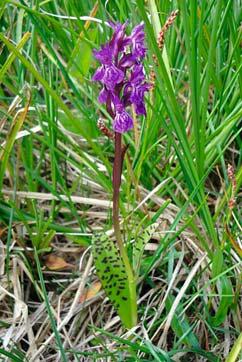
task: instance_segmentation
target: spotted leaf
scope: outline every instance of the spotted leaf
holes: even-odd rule
[[[134,301],[135,290],[131,288],[135,288],[135,284],[129,282],[128,273],[127,273],[122,259],[117,248],[112,240],[105,234],[95,234],[92,239],[92,247],[94,260],[97,274],[108,297],[112,303],[125,327],[130,328],[134,326],[136,322],[136,297]]]
[[[133,247],[133,268],[135,271],[137,277],[138,277],[140,268],[141,260],[144,252],[145,246],[149,241],[152,237],[154,233],[159,225],[159,223],[154,223],[150,225],[142,232],[142,234],[138,236],[134,242]]]

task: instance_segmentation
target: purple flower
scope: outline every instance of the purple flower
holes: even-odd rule
[[[145,58],[146,50],[144,43],[145,34],[144,33],[144,26],[143,22],[139,24],[133,29],[133,30],[130,37],[131,37],[132,44],[133,48],[133,54],[137,57]]]
[[[137,115],[146,115],[144,100],[145,92],[149,90],[149,85],[145,80],[145,74],[143,66],[141,62],[145,56],[146,50],[144,43],[144,24],[141,23],[135,27],[128,37],[126,34],[127,21],[125,24],[115,23],[109,23],[114,31],[111,40],[106,44],[102,46],[100,50],[94,50],[94,56],[101,64],[93,76],[92,80],[101,82],[103,86],[98,98],[100,103],[106,103],[106,108],[113,118],[113,127],[115,132],[123,133],[129,131],[133,126],[133,121],[126,108],[134,104],[134,109]]]
[[[102,66],[98,68],[94,74],[92,78],[92,80],[97,81],[102,81],[103,78],[105,73],[105,69],[104,66]]]
[[[109,44],[102,46],[100,50],[99,51],[95,50],[94,49],[93,53],[96,59],[100,61],[103,65],[110,65],[112,64],[112,60],[113,52],[111,47],[110,44]]]
[[[126,132],[133,128],[133,120],[129,114],[130,113],[126,112],[124,107],[122,106],[120,106],[116,108],[116,113],[113,124],[113,128],[115,132],[122,133]]]
[[[126,25],[127,27],[127,22],[123,24],[117,23],[110,23],[111,26],[114,30],[114,32],[111,40],[109,44],[112,49],[112,53],[115,58],[118,56],[119,52],[124,50],[124,48],[127,44],[127,37],[125,33]]]
[[[138,115],[146,115],[146,112],[144,102],[144,94],[149,90],[150,86],[148,83],[142,83],[144,84],[140,84],[137,86],[132,88],[132,90],[130,96],[130,101],[133,105],[134,103],[135,113]]]
[[[126,69],[124,68],[129,68],[133,66],[136,62],[136,57],[131,53],[129,54],[124,54],[122,58],[120,59],[119,66],[120,67]]]
[[[106,85],[108,89],[113,90],[117,84],[121,82],[124,78],[124,72],[115,66],[115,65],[112,64],[107,66],[106,65],[99,67],[93,76],[92,80],[97,81],[99,81]]]
[[[134,65],[134,66],[131,73],[130,78],[126,85],[124,89],[125,104],[132,104],[134,105],[135,113],[138,115],[146,115],[146,112],[144,102],[144,94],[149,90],[150,86],[147,82],[144,82],[145,78],[144,70],[142,64],[137,64],[139,65]]]
[[[137,64],[139,65],[134,65],[134,66],[131,73],[130,78],[130,83],[134,84],[132,85],[137,85],[144,81],[145,77],[144,70],[144,68],[142,64]]]
[[[98,99],[100,103],[106,103],[109,95],[109,93],[106,88],[103,88],[100,93]]]

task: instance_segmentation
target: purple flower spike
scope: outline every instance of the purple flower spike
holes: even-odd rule
[[[109,23],[114,31],[111,40],[106,44],[102,46],[100,50],[94,50],[94,56],[101,64],[93,76],[92,80],[101,82],[103,86],[98,99],[100,103],[106,103],[106,107],[113,118],[113,127],[115,132],[122,133],[129,131],[133,126],[133,122],[132,118],[125,108],[134,105],[135,114],[140,115],[146,115],[144,100],[144,95],[149,89],[149,85],[145,80],[145,74],[143,66],[141,63],[146,53],[146,49],[144,43],[145,34],[144,33],[144,24],[141,23],[135,27],[129,36],[126,33],[127,21],[125,24],[115,23]]]

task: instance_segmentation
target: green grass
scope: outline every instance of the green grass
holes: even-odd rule
[[[5,1],[0,4],[0,243],[1,306],[0,327],[0,360],[20,361],[24,354],[27,362],[38,355],[40,360],[107,361],[188,361],[235,361],[241,359],[241,239],[241,125],[242,112],[241,31],[241,4],[238,0],[197,1],[96,1]],[[146,97],[147,117],[139,120],[138,148],[132,131],[123,137],[129,146],[125,160],[121,190],[121,216],[125,239],[131,255],[131,245],[141,230],[154,222],[159,222],[159,227],[148,243],[141,262],[138,286],[138,326],[130,332],[124,330],[103,290],[86,302],[73,305],[80,284],[91,288],[98,279],[93,269],[87,268],[93,232],[108,231],[113,227],[111,214],[113,145],[96,127],[101,113],[111,127],[111,118],[97,100],[99,86],[90,80],[98,64],[92,56],[92,50],[105,43],[111,34],[109,28],[94,21],[78,18],[91,15],[101,21],[130,21],[130,28],[143,20],[145,24],[147,55],[144,65],[148,76],[152,66],[156,76],[155,90]],[[157,35],[171,11],[177,9],[179,14],[165,36],[165,50],[161,53],[157,45]],[[72,266],[65,269],[48,269],[48,254],[55,254]],[[236,183],[233,189],[227,170],[229,163],[233,166]],[[58,328],[70,309],[73,314],[63,328]],[[229,200],[234,197],[234,209],[229,208]],[[50,345],[40,348],[51,335]],[[172,320],[167,319],[174,304]],[[198,269],[192,278],[192,273],[197,264]],[[155,65],[153,54],[158,58]]]

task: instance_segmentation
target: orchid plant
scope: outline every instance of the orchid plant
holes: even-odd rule
[[[135,325],[137,321],[136,282],[132,264],[129,259],[127,253],[126,248],[123,242],[119,219],[119,194],[120,190],[123,161],[127,147],[122,144],[122,134],[131,130],[134,122],[129,112],[132,106],[136,115],[146,115],[146,111],[144,101],[144,96],[151,86],[145,79],[145,72],[142,62],[146,54],[146,50],[144,42],[145,37],[144,30],[144,24],[141,23],[134,27],[130,35],[126,35],[127,25],[127,21],[125,24],[115,23],[109,23],[113,30],[113,34],[111,40],[102,46],[100,50],[94,50],[94,57],[101,63],[93,76],[92,80],[100,82],[103,85],[98,98],[100,103],[105,103],[107,111],[113,120],[115,151],[113,169],[113,222],[115,238],[118,247],[105,235],[95,235],[93,239],[93,252],[97,273],[107,294],[115,307],[122,321],[126,327],[131,327]],[[137,265],[137,258],[135,262]]]

